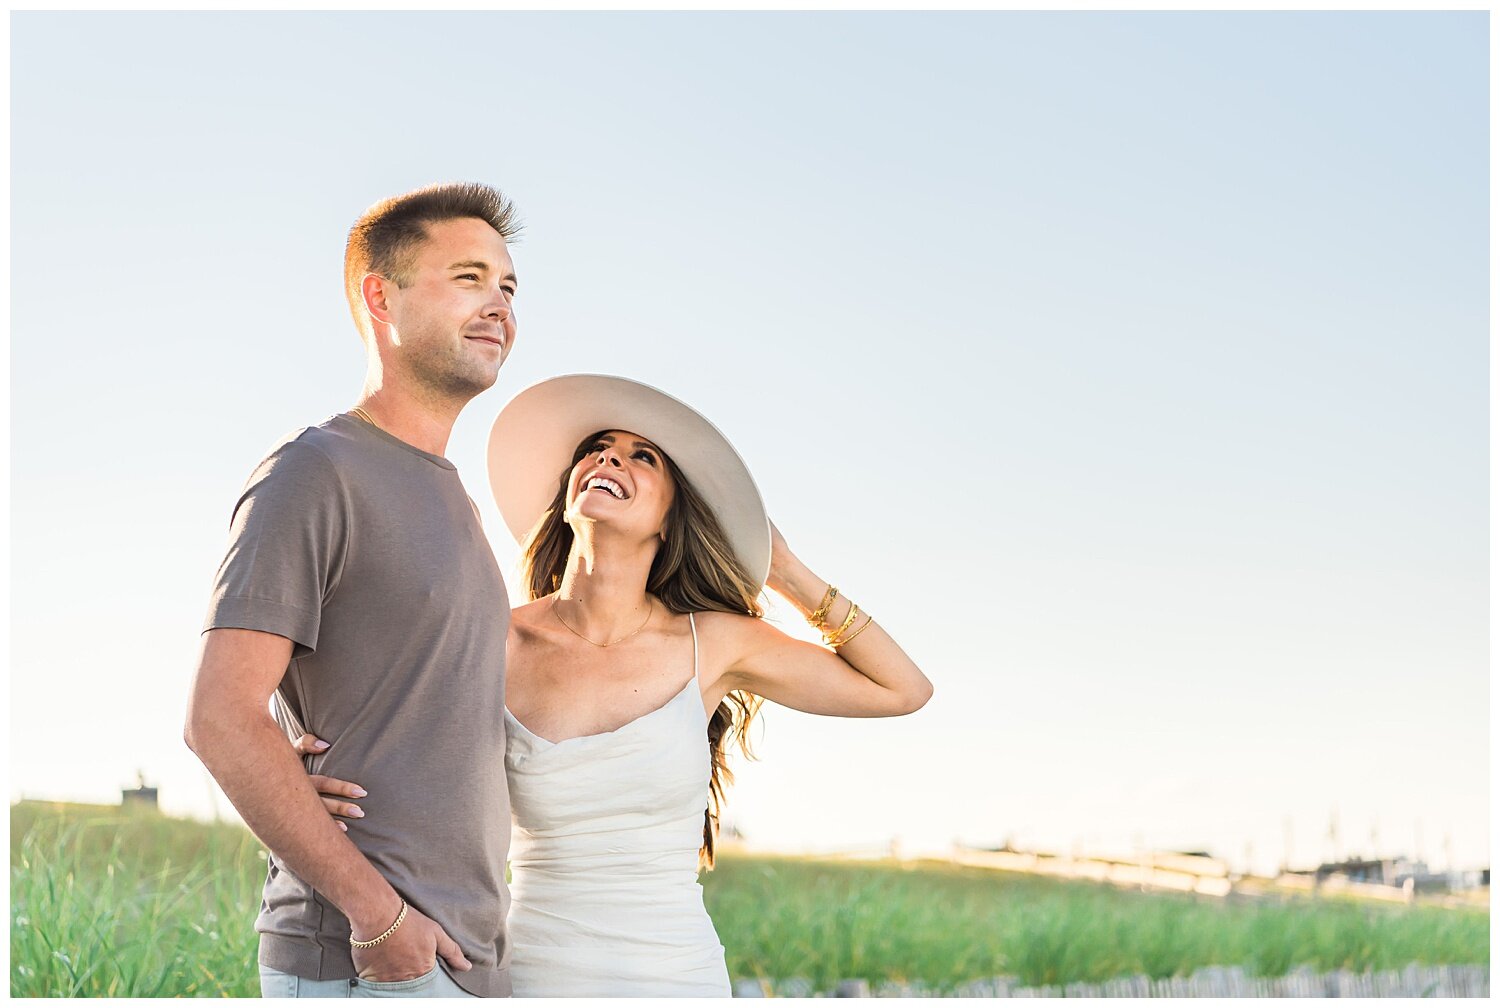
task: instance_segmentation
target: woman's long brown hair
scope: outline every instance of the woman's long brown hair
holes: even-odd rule
[[[764,614],[758,600],[758,585],[740,562],[713,511],[664,452],[659,454],[676,490],[664,524],[664,543],[659,547],[648,576],[647,589],[671,612],[684,614],[711,610],[761,618]],[[561,473],[557,494],[528,536],[522,551],[522,579],[531,601],[558,591],[575,535],[564,518],[570,472],[607,430],[580,441],[567,468]],[[699,865],[713,868],[714,846],[726,787],[734,778],[726,762],[729,743],[733,740],[747,758],[753,758],[747,729],[763,700],[745,691],[730,691],[708,721],[707,736],[712,770]]]

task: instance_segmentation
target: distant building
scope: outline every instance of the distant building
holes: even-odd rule
[[[138,786],[133,789],[122,789],[121,808],[136,807],[158,809],[158,788],[146,786],[143,773],[138,773]]]
[[[1375,859],[1350,858],[1339,862],[1324,862],[1313,873],[1316,882],[1321,883],[1332,877],[1340,877],[1348,881],[1387,885],[1400,885],[1395,879],[1400,865],[1404,864],[1404,859],[1389,858]]]
[[[1454,891],[1488,887],[1490,883],[1490,872],[1488,868],[1450,872],[1449,876],[1450,886]]]
[[[1426,863],[1402,856],[1377,859],[1352,858],[1337,862],[1326,862],[1311,872],[1298,872],[1293,874],[1310,874],[1317,885],[1336,877],[1345,881],[1404,888],[1409,884],[1417,892],[1447,891],[1463,887],[1464,880],[1452,877],[1459,873],[1436,873],[1431,871]],[[1483,884],[1487,884],[1488,874],[1487,868],[1483,873]]]

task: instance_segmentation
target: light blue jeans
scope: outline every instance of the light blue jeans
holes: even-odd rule
[[[407,980],[388,982],[375,982],[362,979],[313,980],[282,972],[260,963],[261,995],[266,998],[380,998],[474,997],[456,983],[440,965],[435,964],[432,970],[420,977]]]

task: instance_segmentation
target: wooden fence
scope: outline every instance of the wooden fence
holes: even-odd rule
[[[1489,907],[1489,885],[1454,893],[1420,895],[1412,884],[1402,887],[1354,881],[1335,875],[1318,881],[1311,875],[1286,872],[1274,878],[1231,875],[1225,862],[1209,857],[1152,852],[1133,858],[1076,857],[1038,852],[992,851],[955,847],[945,860],[953,864],[1007,871],[1105,882],[1132,888],[1167,890],[1218,897],[1282,898],[1297,895],[1346,897],[1402,904],[1417,902],[1452,907]]]
[[[770,981],[743,979],[734,982],[734,997],[1270,997],[1489,997],[1489,966],[1481,965],[1426,966],[1413,963],[1402,970],[1359,974],[1344,970],[1320,973],[1306,967],[1286,976],[1273,978],[1248,976],[1241,967],[1203,967],[1190,976],[1155,979],[1144,976],[1123,977],[1097,984],[1077,983],[1054,987],[1025,987],[1009,976],[978,980],[941,993],[920,985],[883,984],[872,987],[866,980],[844,980],[832,991],[819,992],[805,979]]]
[[[1035,852],[985,851],[955,847],[948,859],[951,863],[973,867],[1109,882],[1118,885],[1173,890],[1221,897],[1229,894],[1233,888],[1227,867],[1223,862],[1213,858],[1157,853],[1146,855],[1143,860],[1076,857]]]

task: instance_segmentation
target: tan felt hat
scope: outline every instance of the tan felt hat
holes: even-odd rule
[[[488,472],[494,497],[511,534],[521,543],[553,500],[561,474],[570,466],[574,450],[584,437],[603,430],[620,430],[638,434],[659,446],[713,510],[739,559],[760,588],[768,578],[771,554],[770,526],[763,501],[748,468],[726,437],[695,409],[654,387],[616,375],[572,374],[546,379],[520,392],[502,409],[493,426],[488,444]]]

